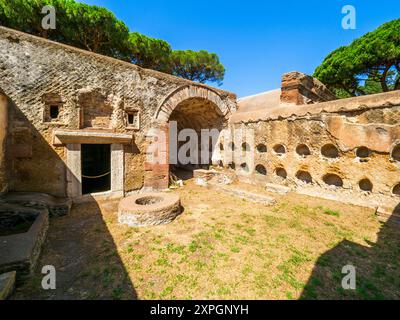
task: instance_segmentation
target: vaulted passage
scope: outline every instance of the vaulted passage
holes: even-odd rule
[[[195,169],[201,168],[208,169],[211,164],[211,159],[213,151],[216,147],[218,133],[213,140],[210,133],[209,137],[204,136],[204,131],[202,136],[202,130],[207,129],[211,130],[217,128],[218,132],[222,129],[224,122],[224,118],[217,106],[212,102],[206,99],[198,98],[189,98],[178,104],[171,114],[169,119],[170,123],[176,122],[177,134],[178,140],[176,149],[170,148],[171,152],[177,152],[169,155],[177,159],[177,163],[171,164],[171,171],[179,177],[182,177],[182,171],[186,171],[183,177],[191,177],[190,173]],[[189,133],[195,134],[196,141],[193,141],[193,137],[190,138],[192,148],[188,147],[189,136],[185,132]],[[207,155],[207,159],[202,158],[202,153]],[[191,130],[181,132],[186,129],[193,129]]]
[[[109,144],[82,144],[81,150],[82,158],[82,194],[87,194],[108,191],[111,189],[111,150]]]

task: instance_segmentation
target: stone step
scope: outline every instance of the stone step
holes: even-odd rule
[[[212,186],[216,188],[216,189],[243,199],[245,199],[249,201],[266,205],[272,205],[276,204],[276,200],[270,196],[257,193],[250,192],[241,190],[241,189],[225,187],[214,184]]]
[[[20,192],[12,192],[7,194],[2,197],[2,200],[8,203],[13,203],[37,209],[47,208],[51,217],[57,217],[67,215],[70,211],[73,202],[69,199],[59,198],[46,194],[42,193]]]
[[[193,171],[193,176],[197,185],[205,186],[209,183],[215,183],[223,185],[231,184],[235,179],[235,174],[233,173],[229,173],[224,171],[210,170],[199,169]]]
[[[280,194],[284,194],[283,195],[288,193],[292,190],[290,189],[292,188],[284,186],[276,184],[268,183],[265,185],[266,191],[267,191]]]

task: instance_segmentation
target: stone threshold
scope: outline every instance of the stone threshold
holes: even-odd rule
[[[119,199],[124,197],[124,192],[120,191],[107,191],[105,192],[101,192],[97,193],[87,194],[81,196],[75,197],[72,199],[73,203],[78,204],[92,202],[101,201],[105,201],[110,200]]]
[[[257,203],[269,206],[274,205],[278,202],[272,197],[253,192],[243,191],[242,189],[230,187],[222,186],[216,183],[209,183],[209,186],[223,192],[234,196],[243,199],[256,203]]]

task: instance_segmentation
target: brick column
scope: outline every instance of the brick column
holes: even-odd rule
[[[334,100],[336,99],[335,95],[329,91],[325,85],[318,80],[312,77],[299,72],[292,72],[284,74],[282,77],[281,92],[281,98],[280,96],[281,103],[288,104],[300,105],[304,105],[327,101]]]
[[[6,155],[7,134],[8,128],[8,98],[4,95],[0,93],[0,194],[7,192],[8,188],[7,166]]]
[[[167,123],[157,124],[157,126],[147,136],[146,153],[145,170],[144,187],[153,190],[161,190],[169,188],[169,124]]]

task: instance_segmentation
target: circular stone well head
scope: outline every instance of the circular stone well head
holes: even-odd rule
[[[146,205],[151,205],[159,203],[163,201],[163,199],[162,197],[148,196],[143,196],[145,197],[138,198],[135,202],[136,204],[145,206]]]
[[[167,224],[173,221],[181,212],[181,207],[179,195],[171,193],[144,193],[130,196],[125,198],[120,201],[118,209],[118,221],[119,223],[128,225],[132,227],[143,226],[147,226]]]

